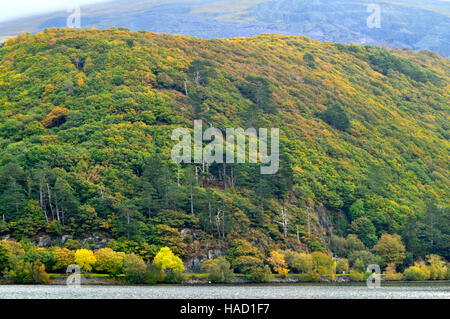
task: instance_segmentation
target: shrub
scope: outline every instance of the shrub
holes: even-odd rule
[[[162,272],[161,268],[157,265],[149,263],[146,270],[145,277],[145,283],[148,284],[156,284],[157,282],[161,282],[165,280],[166,275]]]
[[[403,279],[403,275],[402,273],[398,273],[396,272],[396,268],[394,264],[390,264],[386,267],[385,272],[385,280],[390,281],[396,281],[401,280]]]
[[[306,273],[302,273],[298,275],[298,277],[299,281],[304,282],[317,282],[320,280],[320,276],[316,273],[311,271],[312,272]]]
[[[125,280],[128,282],[138,284],[143,283],[146,277],[147,267],[145,263],[142,258],[134,254],[128,254],[124,256],[123,265],[123,272],[125,276]]]
[[[350,281],[360,282],[365,280],[365,276],[364,273],[358,271],[352,270],[350,270],[349,277]]]
[[[413,266],[408,268],[407,268],[404,273],[405,279],[408,280],[413,281],[424,280],[428,279],[428,277],[419,267]]]
[[[164,281],[165,283],[176,284],[183,283],[186,279],[185,275],[180,271],[169,271],[166,275]]]
[[[269,265],[264,265],[266,266],[261,266],[254,268],[249,271],[249,275],[248,277],[252,282],[259,283],[268,282],[270,281],[271,273],[272,275]]]
[[[415,265],[406,269],[404,272],[405,279],[408,280],[413,281],[417,281],[428,280],[430,277],[430,272],[425,265],[426,264],[420,263],[415,263]]]
[[[206,261],[202,265],[202,269],[208,270],[209,276],[209,280],[214,283],[222,283],[229,282],[233,272],[230,267],[230,263],[223,257],[218,257],[218,258]]]

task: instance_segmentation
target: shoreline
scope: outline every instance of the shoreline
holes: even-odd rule
[[[115,278],[101,277],[87,278],[81,277],[81,286],[91,286],[95,285],[104,286],[193,286],[218,286],[222,285],[227,286],[232,286],[265,285],[272,286],[283,285],[290,285],[307,284],[322,285],[345,286],[355,284],[365,284],[366,281],[337,280],[333,281],[326,279],[322,279],[318,281],[302,281],[297,278],[273,278],[268,282],[260,282],[262,283],[253,282],[248,279],[240,277],[233,277],[230,283],[213,283],[204,278],[188,278],[185,282],[176,284],[161,283],[153,284],[133,284],[120,279]],[[53,286],[65,286],[67,277],[61,277],[59,278],[53,278],[49,283],[43,284],[16,284],[0,278],[0,286],[13,285],[32,285]],[[407,283],[414,284],[427,284],[450,283],[450,280],[436,280],[414,281],[401,280],[395,281],[390,281],[382,280],[383,283],[388,284],[393,284],[398,283],[403,284]]]

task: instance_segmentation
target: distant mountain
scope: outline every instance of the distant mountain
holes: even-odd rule
[[[204,38],[211,38],[249,36],[265,33],[273,33],[295,35],[304,35],[322,41],[379,45],[384,45],[394,48],[410,48],[416,50],[426,49],[437,52],[446,57],[450,56],[450,2],[446,0],[378,1],[370,0],[347,1],[331,0],[239,0],[121,0],[82,7],[82,28],[95,28],[125,27],[135,31],[142,30],[186,35]],[[0,23],[0,39],[26,32],[36,33],[46,28],[66,26],[68,13],[60,12],[41,16]],[[380,6],[381,28],[368,28],[367,19],[372,13],[368,11],[368,6],[374,3]]]

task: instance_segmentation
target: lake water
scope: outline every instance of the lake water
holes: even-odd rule
[[[422,299],[426,298],[443,299],[450,299],[450,282],[419,283],[382,283],[382,288],[370,289],[364,284],[306,284],[272,285],[218,285],[196,286],[99,286],[82,286],[78,288],[50,285],[0,285],[0,299],[83,299],[87,298],[92,299],[167,299],[218,299],[222,298],[229,299],[269,299],[273,298],[292,299],[325,299],[329,298],[344,299],[362,298],[367,299],[388,299],[393,298]]]

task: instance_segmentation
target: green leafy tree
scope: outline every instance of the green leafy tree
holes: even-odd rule
[[[401,236],[397,235],[383,234],[373,249],[382,259],[385,265],[390,264],[398,265],[402,263],[405,257],[405,248],[401,240]]]
[[[123,265],[123,272],[125,276],[126,281],[131,283],[140,284],[144,282],[147,270],[147,266],[141,257],[134,254],[128,254],[124,256]]]
[[[323,112],[322,117],[323,120],[332,126],[342,131],[348,130],[350,126],[350,122],[348,117],[344,110],[343,111],[342,107],[335,103],[330,106]]]
[[[231,268],[231,264],[223,257],[218,257],[218,258],[206,261],[202,265],[202,269],[206,270],[209,274],[208,278],[211,282],[216,283],[225,283],[230,281],[233,272]]]
[[[358,237],[366,247],[371,248],[377,243],[377,239],[375,226],[373,224],[367,217],[359,217],[359,218],[353,221],[350,226],[352,232],[358,236]]]

